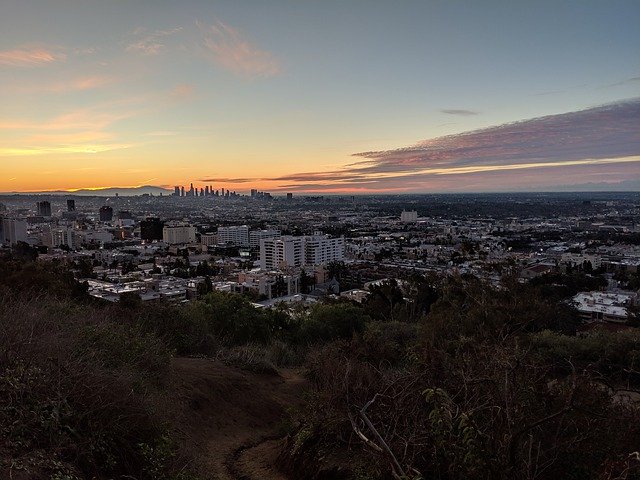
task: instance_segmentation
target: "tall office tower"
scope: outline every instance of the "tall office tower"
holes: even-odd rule
[[[113,218],[113,211],[112,207],[108,206],[101,206],[99,210],[99,217],[101,222],[110,222]]]
[[[180,195],[180,188],[179,186],[175,186],[174,189],[174,195],[175,197],[179,197]]]
[[[194,196],[194,187],[192,182],[190,185],[189,196]]]
[[[201,197],[204,196],[204,190],[201,186],[200,191],[200,195]]]
[[[75,200],[73,199],[68,199],[67,202],[67,211],[70,212],[74,212],[76,211]]]
[[[293,199],[293,193],[288,193],[286,194],[286,198],[289,202],[290,201]]]
[[[250,192],[251,197],[256,197],[257,193],[257,189],[251,189],[251,194]]]
[[[40,216],[47,217],[51,217],[51,205],[49,201],[41,201],[36,203],[37,209],[37,214]]]
[[[185,190],[183,185],[181,188],[181,195],[179,196],[184,197],[185,195]]]
[[[209,196],[209,186],[207,186],[209,185],[205,186],[205,196]]]
[[[225,195],[225,189],[223,188],[221,188],[221,196],[224,197]]]
[[[212,186],[209,186],[209,193],[212,197],[214,194],[214,192]]]

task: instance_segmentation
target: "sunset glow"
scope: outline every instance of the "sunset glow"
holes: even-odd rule
[[[400,8],[392,2],[212,2],[195,0],[173,5],[154,2],[42,1],[6,0],[2,7],[0,50],[0,192],[28,192],[152,185],[167,188],[191,183],[246,192],[252,188],[280,192],[358,193],[537,190],[605,183],[615,189],[624,182],[640,181],[640,28],[640,5],[636,2],[582,2],[560,9],[555,2],[535,2],[526,8],[498,3],[406,2]]]

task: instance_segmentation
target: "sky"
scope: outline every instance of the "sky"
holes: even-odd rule
[[[640,189],[640,3],[636,1],[492,1],[262,0],[256,1],[166,0],[0,0],[0,193],[152,185],[173,189],[173,185],[206,185],[245,192],[252,188],[273,192],[372,193]]]

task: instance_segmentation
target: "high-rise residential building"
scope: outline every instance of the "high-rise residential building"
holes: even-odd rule
[[[55,247],[65,246],[73,250],[75,244],[74,239],[74,233],[73,229],[67,228],[57,228],[51,230],[50,235],[50,246]]]
[[[249,229],[247,225],[243,225],[241,226],[235,226],[219,227],[217,231],[218,244],[223,245],[228,244],[236,246],[249,246]]]
[[[286,198],[289,202],[290,201],[293,199],[293,193],[288,193],[286,194]]]
[[[261,239],[260,244],[260,262],[261,268],[269,270],[290,267],[297,267],[307,265],[320,265],[335,261],[343,261],[345,249],[344,237],[332,238],[326,235],[314,235],[312,236],[286,236]]]
[[[70,212],[74,212],[76,211],[75,200],[73,199],[68,199],[67,202],[67,211]]]
[[[196,227],[187,224],[175,223],[164,224],[163,231],[163,241],[169,244],[183,244],[196,242]]]
[[[185,190],[183,185],[181,188],[181,192],[180,196],[183,197],[185,196]]]
[[[177,197],[181,196],[180,191],[180,186],[175,186],[174,189],[174,196]]]
[[[153,217],[149,217],[140,222],[140,235],[141,239],[146,241],[161,240],[163,239],[163,231],[164,223],[159,218]]]
[[[319,265],[328,263],[334,261],[340,261],[344,260],[345,244],[343,237],[332,238],[326,235],[314,235],[305,237],[305,265]]]
[[[263,270],[275,270],[290,267],[296,267],[303,266],[305,261],[304,246],[304,237],[285,236],[263,239],[260,243],[260,265]]]
[[[23,219],[6,217],[1,219],[0,223],[2,224],[2,234],[0,238],[2,244],[14,245],[19,242],[27,242],[27,222]]]
[[[51,217],[51,205],[49,201],[40,201],[36,203],[37,209],[37,213],[39,216],[46,217]]]
[[[280,230],[253,230],[249,232],[249,247],[258,249],[260,246],[260,242],[262,239],[278,237],[282,235]]]
[[[200,191],[200,196],[203,197],[204,195],[204,190],[201,186]]]
[[[108,222],[112,221],[113,217],[113,208],[109,206],[101,206],[99,210],[99,217],[101,222]]]

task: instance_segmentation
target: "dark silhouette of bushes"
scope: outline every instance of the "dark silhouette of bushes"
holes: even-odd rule
[[[170,353],[160,340],[137,329],[113,322],[100,310],[44,296],[24,300],[4,299],[0,305],[0,392],[0,477],[21,471],[31,478],[52,478],[65,475],[69,478],[100,478],[132,474],[137,478],[158,478],[144,474],[151,469],[169,472],[171,456],[153,460],[161,464],[149,465],[148,451],[165,442],[167,427],[163,420],[160,398],[169,369]]]

